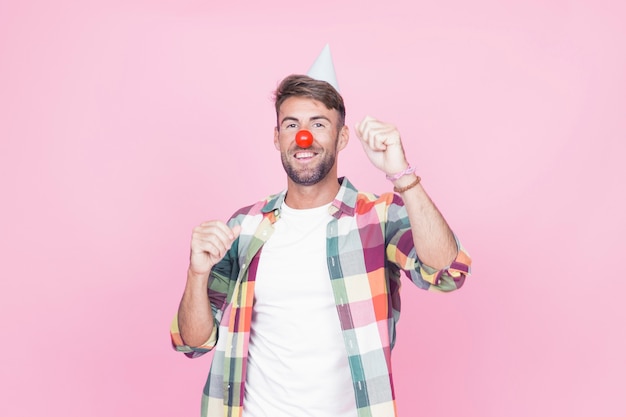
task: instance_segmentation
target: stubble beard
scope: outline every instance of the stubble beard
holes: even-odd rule
[[[331,170],[335,163],[336,157],[336,150],[332,153],[324,152],[320,161],[314,166],[298,170],[294,165],[291,157],[285,152],[281,152],[281,160],[285,171],[290,179],[295,183],[301,185],[313,185],[318,183],[326,177]]]

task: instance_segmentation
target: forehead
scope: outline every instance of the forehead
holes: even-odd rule
[[[293,117],[302,120],[317,116],[324,116],[330,119],[335,124],[338,120],[339,114],[337,110],[333,109],[329,109],[321,102],[312,98],[295,96],[287,98],[280,106],[278,116],[279,121],[282,121],[286,117]]]

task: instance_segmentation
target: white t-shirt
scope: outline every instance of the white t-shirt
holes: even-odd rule
[[[275,231],[262,250],[255,282],[255,301],[253,307],[243,417],[357,417],[352,380],[327,266],[326,247],[326,228],[331,217],[328,213],[328,205],[312,209],[298,210],[290,208],[283,203],[281,215],[274,225]]]

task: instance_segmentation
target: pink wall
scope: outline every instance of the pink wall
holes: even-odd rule
[[[196,416],[209,358],[190,361],[169,348],[168,326],[183,287],[191,228],[206,218],[225,218],[235,209],[284,187],[284,175],[272,143],[273,113],[270,96],[279,79],[293,72],[304,72],[325,43],[330,42],[351,126],[367,113],[400,126],[408,152],[430,192],[474,258],[473,276],[462,291],[448,295],[427,294],[407,285],[395,362],[401,415],[491,417],[625,415],[626,359],[623,259],[626,114],[626,35],[624,9],[618,1],[387,1],[257,2],[220,2],[184,0],[74,1],[0,2],[0,184],[2,195],[0,223],[0,307],[3,319],[0,353],[0,416]],[[355,137],[342,155],[340,171],[362,188],[380,192],[390,189],[382,175],[367,164]]]

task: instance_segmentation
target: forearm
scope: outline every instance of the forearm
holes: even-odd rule
[[[210,337],[213,330],[214,323],[214,319],[207,291],[208,276],[200,276],[189,271],[185,288],[179,307],[178,314],[178,324],[181,338],[186,345],[194,347],[200,346],[206,342]]]
[[[394,180],[394,186],[402,190],[400,194],[404,201],[411,227],[414,244],[418,256],[422,263],[436,269],[447,268],[456,257],[458,250],[454,236],[443,217],[420,184],[414,185],[417,176],[408,172],[409,165],[406,159],[399,133],[395,126],[381,122],[367,116],[356,127],[356,131],[366,153],[373,165],[385,173],[389,179]]]
[[[453,234],[447,223],[420,183],[400,194],[405,204],[411,228],[415,249],[421,261],[432,268],[441,269],[448,267],[457,255],[458,248]],[[405,175],[393,183],[398,189],[410,185],[418,178],[414,175]]]

